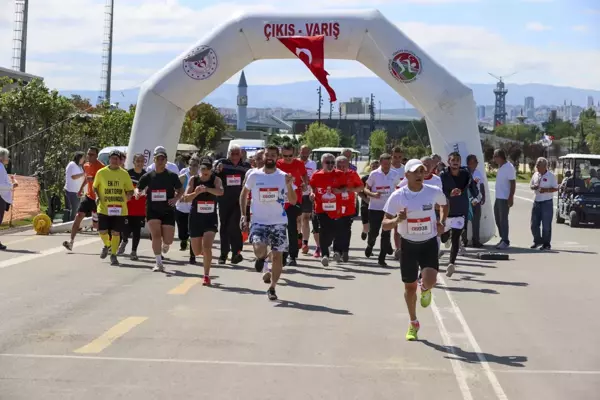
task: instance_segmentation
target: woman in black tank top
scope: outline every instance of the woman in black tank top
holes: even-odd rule
[[[189,219],[189,227],[191,242],[191,248],[196,256],[203,255],[204,274],[203,285],[210,285],[210,269],[212,261],[212,247],[218,224],[217,205],[217,197],[222,196],[224,191],[221,179],[214,174],[212,170],[212,160],[206,158],[199,161],[200,165],[200,175],[192,177],[183,200],[192,203]]]

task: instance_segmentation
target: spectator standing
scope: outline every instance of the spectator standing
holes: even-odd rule
[[[498,167],[495,188],[495,193],[496,199],[494,205],[494,212],[495,220],[501,240],[496,247],[498,249],[506,249],[510,246],[509,235],[509,210],[513,205],[516,186],[516,172],[514,167],[507,159],[505,151],[501,149],[496,149],[493,158]]]
[[[9,163],[9,150],[5,148],[0,147],[0,225],[3,221],[4,213],[8,211],[13,201],[13,189],[17,187],[18,183],[13,176],[9,177],[5,166]],[[0,250],[6,250],[6,246],[0,243]]]
[[[540,250],[551,250],[551,240],[553,212],[553,199],[554,193],[558,191],[558,183],[554,174],[548,168],[548,162],[546,158],[541,157],[536,160],[536,171],[533,175],[530,182],[530,188],[535,194],[531,215],[531,230],[534,242],[531,248],[534,249],[540,247]],[[540,235],[540,224],[542,229]]]

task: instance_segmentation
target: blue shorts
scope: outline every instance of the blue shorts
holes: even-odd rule
[[[287,224],[266,225],[257,223],[251,223],[250,227],[249,242],[253,244],[265,244],[269,246],[273,252],[287,252],[289,244],[287,236]]]

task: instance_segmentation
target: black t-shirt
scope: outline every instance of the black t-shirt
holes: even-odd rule
[[[247,171],[252,168],[250,164],[246,162],[239,162],[236,166],[228,159],[227,159],[217,161],[217,165],[223,165],[223,169],[222,172],[216,175],[223,181],[224,195],[217,198],[219,203],[220,204],[234,205],[238,203]]]
[[[168,200],[175,197],[175,191],[182,188],[182,184],[177,174],[167,170],[163,172],[158,173],[154,170],[143,175],[139,180],[137,188],[141,191],[147,188],[147,198],[146,205],[147,213],[153,212],[164,212],[173,210],[175,207],[168,205]]]
[[[191,210],[190,214],[209,215],[216,214],[217,206],[217,197],[216,195],[206,192],[198,195],[192,200]],[[215,183],[216,175],[213,173],[207,181],[202,181],[200,176],[195,176],[190,183],[193,191],[198,186],[203,185],[208,188],[215,188]],[[201,203],[199,208],[198,203]]]
[[[365,195],[364,194],[364,188],[362,192],[361,191],[358,197],[360,197],[365,206],[369,203],[369,197]],[[368,186],[367,185],[366,183],[369,177],[369,174],[368,174],[360,178],[362,182],[364,187]]]
[[[134,186],[136,188],[139,182],[139,181],[144,174],[146,174],[146,172],[143,168],[141,172],[142,173],[137,173],[134,168],[127,170]]]
[[[452,175],[450,168],[448,166],[440,175],[443,191],[448,199],[449,207],[449,217],[468,216],[469,204],[468,191],[470,191],[473,198],[477,197],[479,193],[470,173],[467,168],[460,168],[457,176]],[[457,196],[451,196],[451,191],[456,188],[461,190],[461,195]]]

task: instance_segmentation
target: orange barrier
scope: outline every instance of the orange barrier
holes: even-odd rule
[[[12,222],[19,220],[36,216],[40,213],[40,202],[39,200],[40,188],[38,180],[34,177],[22,176],[16,175],[15,179],[19,186],[13,190],[13,202],[9,212],[5,216],[5,221],[12,225]]]

